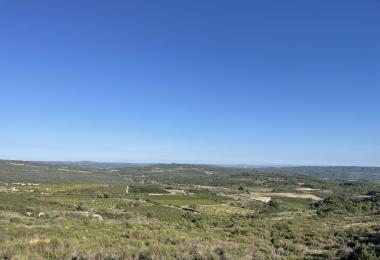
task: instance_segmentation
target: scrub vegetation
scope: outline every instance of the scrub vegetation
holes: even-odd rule
[[[223,167],[203,165],[156,164],[150,165],[95,163],[90,162],[70,163],[60,163],[10,161],[2,160],[0,166],[0,259],[7,259],[378,259],[380,255],[380,168],[350,167],[310,167],[274,168]]]

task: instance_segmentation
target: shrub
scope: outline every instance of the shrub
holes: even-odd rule
[[[83,203],[81,203],[77,206],[77,210],[82,211],[86,211],[86,208]]]
[[[276,200],[272,198],[269,202],[268,205],[273,208],[275,209],[279,209],[279,205],[280,206],[277,200]]]
[[[199,206],[195,204],[191,204],[187,207],[189,207],[189,209],[191,209],[195,211],[199,209]]]
[[[379,259],[379,256],[376,255],[375,248],[371,245],[359,245],[355,247],[353,251],[347,258],[349,260],[375,260]]]
[[[97,192],[95,195],[96,198],[109,198],[111,197],[110,193],[106,192]]]
[[[155,215],[153,211],[149,211],[146,213],[146,217],[150,219],[155,217],[153,216]]]

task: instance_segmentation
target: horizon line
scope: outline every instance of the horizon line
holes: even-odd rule
[[[380,168],[380,166],[372,165],[355,165],[333,164],[299,164],[266,164],[244,163],[216,163],[208,162],[210,163],[190,162],[158,162],[160,161],[152,162],[139,162],[107,161],[85,160],[32,160],[18,159],[0,158],[0,161],[8,161],[31,162],[62,163],[79,163],[83,162],[94,163],[117,164],[153,165],[161,164],[168,165],[172,164],[185,165],[204,165],[213,166],[236,167],[253,167],[251,168],[258,167],[317,167],[361,167],[376,168]]]

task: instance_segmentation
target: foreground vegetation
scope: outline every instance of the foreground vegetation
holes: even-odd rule
[[[363,180],[347,181],[340,175],[335,179],[319,178],[270,169],[256,169],[187,165],[142,165],[73,163],[41,163],[0,161],[0,258],[7,259],[231,259],[378,259],[380,255],[380,185],[375,181]],[[377,169],[370,169],[372,175]]]

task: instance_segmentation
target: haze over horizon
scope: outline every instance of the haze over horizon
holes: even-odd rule
[[[58,160],[29,160],[25,159],[5,158],[0,158],[0,161],[21,162],[25,163],[26,162],[56,163],[71,163],[75,164],[79,163],[102,164],[120,164],[143,165],[157,165],[161,164],[166,165],[207,165],[211,166],[232,167],[252,168],[279,167],[279,168],[284,167],[351,167],[380,168],[380,166],[372,165],[340,165],[306,164],[262,164],[240,163],[228,163],[206,162],[193,162],[189,161],[183,162],[159,161],[143,161],[139,162],[127,161],[103,161],[81,160],[72,160],[68,161]]]
[[[242,1],[236,4],[229,1],[169,1],[165,2],[149,1],[30,1],[0,1],[0,91],[0,159],[65,161],[154,162],[277,165],[343,165],[380,166],[380,2],[375,0],[364,1]]]

